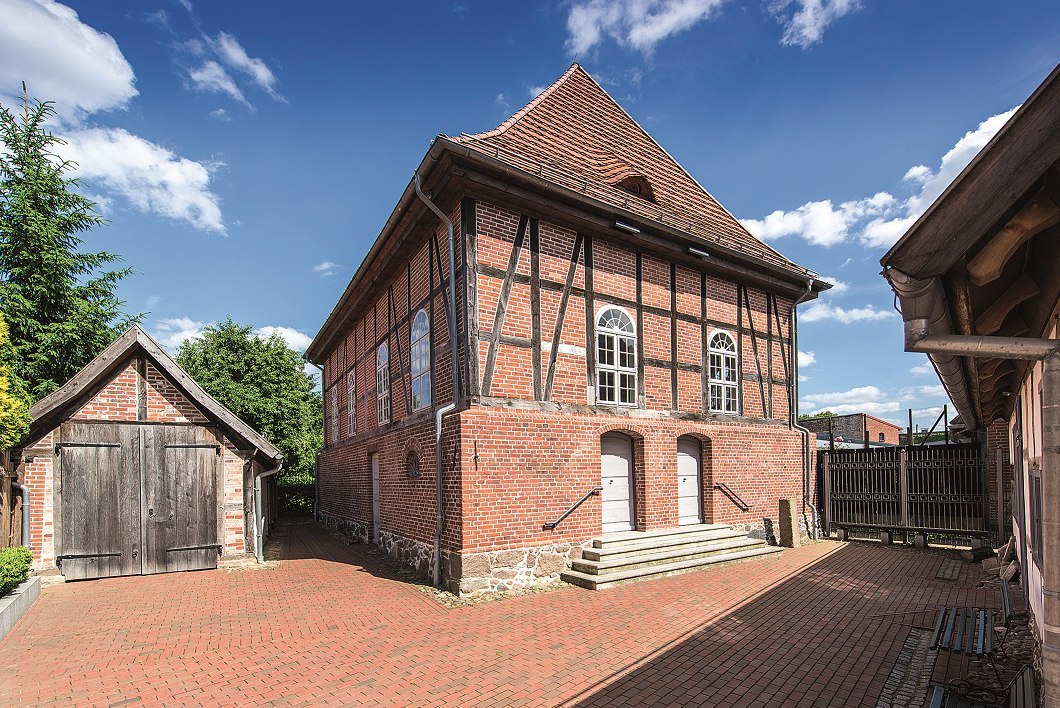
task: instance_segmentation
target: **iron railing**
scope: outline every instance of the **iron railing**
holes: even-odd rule
[[[545,522],[542,527],[546,530],[553,530],[583,503],[592,496],[601,493],[604,487],[598,486],[591,489],[573,504],[554,521],[550,522]]]
[[[716,482],[713,487],[720,491],[743,511],[748,511],[752,508],[733,490],[729,486],[723,482]]]

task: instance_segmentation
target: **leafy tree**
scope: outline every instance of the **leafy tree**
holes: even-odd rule
[[[837,417],[836,413],[827,410],[816,413],[810,414],[801,415],[797,417],[799,421],[804,421],[818,418],[822,418]]]
[[[9,337],[9,329],[5,321],[0,316],[0,449],[9,449],[20,441],[30,429],[29,398],[24,385],[15,372],[16,355]]]
[[[312,377],[305,373],[303,359],[277,334],[263,339],[254,335],[250,326],[238,324],[229,318],[220,324],[206,328],[202,338],[183,342],[178,351],[176,361],[203,389],[278,447],[283,454],[288,466],[287,474],[310,480],[314,467],[315,453],[323,444],[322,400]]]
[[[53,152],[64,142],[45,128],[54,111],[50,103],[32,102],[24,95],[21,114],[0,105],[0,309],[7,320],[16,355],[15,372],[27,385],[34,401],[62,385],[136,319],[122,313],[124,303],[115,296],[117,285],[131,273],[131,269],[106,270],[108,265],[122,259],[110,252],[85,253],[79,250],[83,240],[80,235],[105,222],[96,212],[94,203],[77,192],[79,181],[68,175],[75,166]]]

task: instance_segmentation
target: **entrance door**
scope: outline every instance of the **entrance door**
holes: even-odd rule
[[[608,434],[601,437],[602,503],[602,532],[606,533],[611,532],[632,530],[633,508],[632,482],[633,460],[631,438],[620,434]]]
[[[381,508],[380,505],[380,477],[379,454],[374,452],[371,456],[372,496],[372,534],[373,542],[377,544],[380,542]]]
[[[702,523],[701,474],[701,445],[698,439],[690,437],[683,437],[678,439],[677,461],[677,480],[679,525],[685,525]]]
[[[61,426],[58,483],[59,505],[59,560],[62,573],[68,580],[215,568],[219,551],[217,487],[221,462],[219,442],[206,429],[191,426],[67,422]]]
[[[143,513],[144,539],[143,574],[216,568],[218,553],[218,530],[217,479],[221,448],[216,439],[203,427],[166,426],[144,426],[144,508]]]
[[[138,427],[109,424],[65,423],[60,428],[58,489],[60,496],[59,561],[63,575],[71,580],[141,574],[140,474],[139,469],[140,450]]]

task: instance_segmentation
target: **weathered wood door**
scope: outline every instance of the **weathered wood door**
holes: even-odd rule
[[[633,510],[632,480],[633,458],[631,438],[620,434],[604,434],[601,439],[602,533],[632,530]]]
[[[64,423],[60,430],[60,559],[63,575],[68,579],[100,578],[141,573],[140,464],[140,441],[137,426],[91,423]]]
[[[194,426],[67,422],[60,429],[59,502],[60,568],[68,580],[215,568],[218,554],[218,486],[221,464],[219,441],[206,429]]]
[[[206,429],[200,427],[163,425],[143,427],[144,451],[143,574],[216,568],[218,552],[217,485],[220,445]]]

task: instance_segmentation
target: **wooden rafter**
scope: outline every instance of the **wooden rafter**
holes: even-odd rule
[[[1040,289],[1036,282],[1029,276],[1025,274],[1018,279],[981,314],[975,319],[975,328],[978,333],[986,335],[992,334],[998,331],[1009,314],[1021,303],[1033,297],[1039,293]]]
[[[982,286],[999,278],[1005,265],[1020,246],[1043,230],[1060,222],[1060,209],[1043,189],[1010,220],[968,264],[967,268],[970,279],[975,285]]]
[[[529,226],[529,239],[531,263],[530,290],[531,324],[531,340],[532,344],[531,359],[533,394],[535,400],[543,400],[541,372],[541,360],[542,356],[541,347],[542,338],[541,334],[540,269],[539,223],[537,219],[530,219]]]

